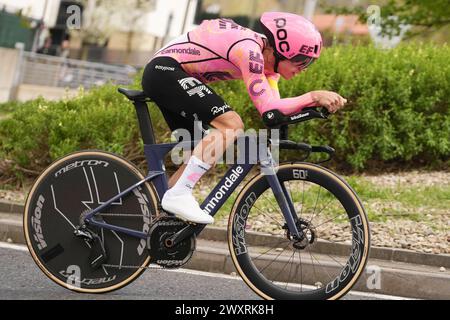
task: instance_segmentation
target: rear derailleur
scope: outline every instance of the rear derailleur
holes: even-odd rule
[[[80,219],[80,225],[74,231],[75,236],[82,239],[87,243],[90,248],[89,263],[92,269],[95,270],[99,268],[106,262],[108,258],[104,244],[97,232],[87,226],[84,219],[87,212],[81,214]],[[97,217],[95,218],[103,220],[101,217]]]

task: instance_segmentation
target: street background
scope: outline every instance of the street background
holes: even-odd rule
[[[146,167],[133,106],[117,92],[118,85],[140,90],[141,71],[156,51],[173,39],[194,28],[205,19],[225,17],[261,33],[258,19],[264,11],[287,11],[300,14],[311,20],[323,34],[325,48],[323,55],[314,65],[291,81],[280,81],[281,97],[296,96],[314,90],[334,90],[349,100],[348,106],[325,123],[313,122],[294,127],[290,138],[316,144],[333,146],[337,150],[336,158],[325,165],[343,176],[361,197],[371,222],[373,248],[386,250],[386,258],[379,254],[372,265],[380,266],[385,280],[381,288],[369,289],[363,280],[359,291],[421,299],[450,299],[450,110],[449,106],[450,86],[450,7],[447,0],[428,1],[412,0],[383,1],[379,0],[239,0],[89,0],[77,1],[55,0],[0,0],[0,242],[21,244],[21,210],[33,181],[52,161],[71,152],[84,149],[100,149],[123,155],[145,172]],[[190,275],[182,294],[176,289],[181,274],[167,276],[168,291],[152,290],[167,274],[157,271],[139,279],[139,284],[101,298],[191,299],[252,299],[256,296],[237,279],[221,278],[207,291],[200,288],[202,281]],[[1,282],[0,299],[77,299],[75,294],[64,294],[41,274],[25,251],[2,248],[0,271]],[[234,201],[233,196],[220,212],[214,225],[220,231],[204,241],[217,241],[217,252],[199,252],[190,269],[229,275],[235,272],[226,262],[226,248],[222,252],[220,233],[227,227],[227,218]],[[241,115],[247,128],[264,128],[242,82],[232,81],[213,84],[214,89]],[[158,142],[171,141],[171,133],[156,106],[149,104]],[[194,192],[202,200],[227,167],[221,164],[215,172],[208,175]],[[330,226],[322,235],[325,240],[340,242],[338,226]],[[218,256],[225,262],[219,267],[207,263]],[[270,233],[270,223],[261,218],[262,230]],[[169,174],[177,168],[167,162]],[[282,154],[282,159],[290,158],[292,153]],[[401,261],[392,257],[398,255],[405,258]]]

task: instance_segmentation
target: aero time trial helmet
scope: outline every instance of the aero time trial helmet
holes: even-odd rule
[[[289,13],[277,12],[267,12],[262,15],[261,20],[262,27],[265,34],[268,39],[270,45],[273,47],[276,60],[275,65],[275,72],[277,72],[279,62],[282,60],[288,60],[294,63],[300,63],[301,68],[305,69],[320,56],[322,45],[322,36],[312,22],[301,16]]]

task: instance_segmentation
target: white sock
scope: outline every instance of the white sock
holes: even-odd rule
[[[187,165],[184,171],[181,176],[173,187],[168,191],[171,195],[175,195],[192,194],[192,189],[193,191],[195,185],[200,179],[211,167],[211,165],[205,163],[193,155],[189,160]]]

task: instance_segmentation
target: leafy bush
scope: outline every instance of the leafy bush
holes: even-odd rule
[[[314,90],[328,90],[338,92],[349,100],[348,106],[342,111],[330,117],[330,121],[315,120],[292,127],[290,137],[312,143],[329,144],[337,149],[336,163],[346,164],[353,169],[363,169],[375,161],[381,166],[384,162],[400,161],[406,164],[432,165],[444,161],[448,161],[450,157],[450,112],[449,108],[450,84],[450,49],[447,45],[441,46],[414,43],[400,46],[391,51],[382,51],[370,46],[338,46],[327,49],[319,60],[307,71],[290,81],[280,81],[280,91],[282,97],[296,96]],[[215,88],[243,118],[247,125],[253,127],[261,126],[258,116],[246,94],[242,83],[219,83]]]
[[[134,108],[125,97],[117,92],[117,87],[109,84],[92,90],[87,93],[81,92],[77,98],[71,100],[53,101],[48,101],[42,98],[19,104],[9,118],[0,122],[0,159],[3,159],[3,165],[0,164],[0,169],[7,171],[13,171],[15,175],[21,177],[23,173],[34,175],[39,172],[54,160],[71,152],[84,149],[99,149],[117,153],[133,159],[137,163],[142,162],[142,144],[139,138],[138,126]],[[160,133],[165,131],[167,136],[171,136],[167,129],[163,129],[164,123],[155,108],[151,108],[156,130]]]
[[[369,46],[337,46],[325,50],[323,56],[307,71],[290,81],[281,81],[280,90],[282,97],[296,96],[312,90],[329,90],[338,92],[349,100],[348,106],[342,111],[330,117],[329,121],[315,120],[292,127],[289,138],[314,144],[328,144],[338,149],[334,164],[354,170],[384,166],[394,162],[409,166],[427,166],[448,163],[450,152],[450,119],[448,98],[450,94],[450,50],[448,46],[435,46],[427,44],[407,44],[390,51],[381,51]],[[0,106],[2,110],[14,110],[8,119],[0,121],[0,169],[20,176],[23,172],[35,175],[55,159],[75,150],[95,148],[119,153],[138,163],[144,162],[135,111],[132,104],[111,84],[86,92],[81,92],[76,99],[51,102],[41,98],[24,103],[14,103]],[[214,89],[242,116],[247,128],[262,128],[262,123],[256,110],[252,105],[242,81],[230,81],[213,84]],[[153,104],[150,108],[158,141],[169,140],[170,133],[159,111]],[[138,76],[133,87],[138,88],[141,80]]]

